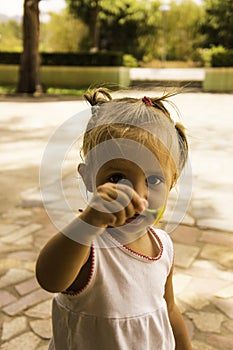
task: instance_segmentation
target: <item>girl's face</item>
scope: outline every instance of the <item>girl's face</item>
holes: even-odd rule
[[[84,180],[88,190],[94,193],[98,186],[102,185],[108,182],[114,183],[125,184],[134,189],[141,198],[147,200],[149,209],[157,210],[162,207],[165,207],[169,191],[171,187],[173,174],[169,162],[164,162],[164,151],[161,149],[161,155],[162,167],[154,152],[150,149],[136,141],[128,139],[110,139],[99,144],[91,150],[86,159],[85,173]],[[155,220],[152,214],[145,209],[139,216],[136,211],[132,218],[127,218],[125,224],[114,228],[113,230],[121,234],[121,237],[128,237],[131,232],[135,232],[136,236],[138,237],[146,233],[146,227],[153,225]]]
[[[148,152],[145,154],[139,154],[137,149],[137,161],[120,158],[112,159],[103,164],[96,173],[95,182],[93,185],[97,187],[105,183],[110,182],[115,184],[120,183],[130,186],[135,190],[140,197],[148,201],[148,208],[153,209],[158,209],[161,207],[165,207],[169,191],[171,187],[169,171],[164,172],[154,154]],[[142,214],[126,221],[127,226],[125,230],[135,229],[141,227],[144,231],[146,226],[153,224],[154,220],[153,216],[146,211],[145,210]],[[121,226],[120,230],[125,229]],[[140,163],[138,159],[141,159]]]
[[[149,208],[153,209],[157,209],[165,204],[168,192],[168,189],[165,177],[159,163],[153,165],[149,164],[147,168],[143,169],[133,162],[126,159],[115,159],[107,162],[100,168],[97,174],[96,179],[96,185],[97,187],[107,182],[116,183],[114,184],[120,183],[125,184],[130,186],[138,193],[140,197],[146,199],[149,204]]]

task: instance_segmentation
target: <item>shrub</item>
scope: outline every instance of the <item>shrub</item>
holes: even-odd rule
[[[123,57],[123,66],[128,67],[139,67],[139,65],[137,59],[133,56],[129,54],[125,54]]]
[[[233,49],[229,49],[224,52],[218,52],[213,54],[211,58],[211,63],[212,67],[233,67]]]
[[[41,62],[43,66],[123,66],[123,54],[120,52],[98,52],[94,53],[86,52],[81,52],[79,53],[41,53]],[[18,65],[20,62],[20,58],[21,54],[14,52],[0,52],[0,64]]]
[[[213,46],[210,48],[198,49],[196,59],[201,61],[204,67],[211,67],[212,65],[212,57],[216,55],[221,54],[226,52],[226,50],[224,47],[220,46]]]

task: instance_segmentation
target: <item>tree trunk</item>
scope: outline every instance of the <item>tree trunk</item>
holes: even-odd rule
[[[40,63],[39,48],[39,0],[24,0],[23,30],[23,51],[21,57],[18,88],[17,91],[21,93],[27,93],[32,94],[36,92],[41,90],[41,86],[39,74]]]
[[[91,27],[92,39],[92,46],[91,51],[93,52],[97,52],[99,49],[99,15],[100,9],[99,0],[95,0],[95,6],[93,16],[93,22]]]

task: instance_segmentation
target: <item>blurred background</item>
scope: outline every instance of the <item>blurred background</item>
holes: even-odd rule
[[[197,86],[209,91],[223,90],[232,91],[232,71],[228,68],[233,66],[233,5],[231,0],[150,0],[146,1],[138,0],[117,0],[111,1],[103,0],[10,0],[0,3],[0,85],[6,87],[0,92],[24,92],[29,93],[54,92],[53,88],[86,88],[94,79],[98,82],[110,82],[121,87],[127,87],[132,84],[131,80],[142,80],[136,71],[118,69],[115,67],[136,68],[206,68],[201,72],[196,69],[197,78],[189,75],[179,79],[185,81],[202,81]],[[161,73],[154,71],[153,76],[146,79],[162,82]],[[101,67],[108,67],[102,75],[96,76],[96,66]],[[80,66],[85,68],[85,78],[79,68]],[[214,72],[207,68],[212,67],[216,68]],[[144,75],[149,74],[144,70]],[[105,72],[109,69],[109,75]],[[70,84],[66,83],[69,78]]]

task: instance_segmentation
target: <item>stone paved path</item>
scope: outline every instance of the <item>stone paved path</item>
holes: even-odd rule
[[[186,94],[177,98],[182,111],[189,112],[186,118],[192,138],[191,145],[194,178],[193,195],[182,224],[171,233],[175,249],[175,270],[174,283],[177,302],[183,314],[188,327],[194,350],[233,350],[233,252],[233,232],[231,220],[233,202],[230,187],[232,183],[232,149],[230,145],[232,132],[232,123],[231,116],[233,95]],[[3,117],[0,118],[0,126],[4,142],[0,145],[1,157],[0,234],[0,320],[1,350],[17,350],[22,348],[26,350],[46,350],[51,334],[51,303],[52,295],[40,289],[34,277],[35,260],[40,249],[56,230],[41,205],[41,201],[38,195],[38,175],[34,175],[40,164],[42,151],[54,127],[65,120],[64,111],[70,116],[79,108],[84,108],[79,102],[59,102],[59,108],[53,103],[16,103],[2,102]],[[71,181],[64,181],[67,186],[67,193],[72,197]],[[219,105],[224,112],[219,118]],[[220,175],[218,169],[221,165]],[[189,110],[190,105],[194,106]]]
[[[194,226],[180,225],[171,235],[174,242],[176,254],[174,283],[177,302],[185,318],[194,349],[203,350],[217,349],[222,350],[233,349],[233,306],[232,259],[233,237],[232,233],[210,230],[202,230]],[[55,230],[43,208],[24,209],[19,208],[2,215],[0,228],[1,236],[1,276],[0,287],[1,319],[1,338],[3,350],[13,350],[22,348],[30,350],[46,349],[51,335],[51,294],[40,289],[34,277],[34,263],[39,250]]]

